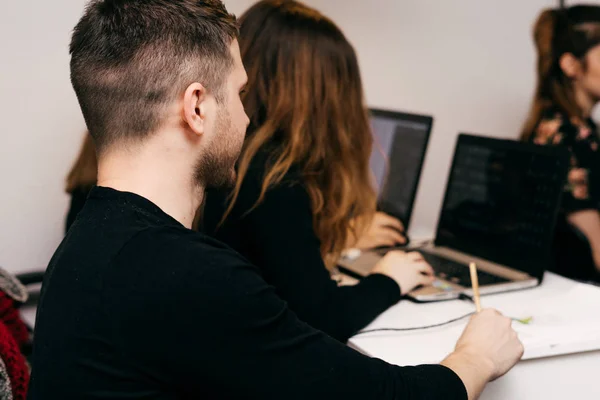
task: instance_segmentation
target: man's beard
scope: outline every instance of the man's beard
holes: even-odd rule
[[[234,186],[236,179],[235,165],[241,151],[243,140],[239,142],[238,138],[243,138],[243,134],[238,134],[234,132],[235,128],[232,124],[230,116],[225,107],[224,108],[215,126],[215,135],[196,165],[194,177],[196,184],[209,188],[228,188]]]

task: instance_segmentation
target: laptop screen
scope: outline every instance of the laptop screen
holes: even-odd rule
[[[432,125],[432,117],[371,109],[371,125],[374,138],[374,145],[370,161],[370,165],[375,177],[378,190],[378,205],[380,210],[398,218],[408,227],[411,216],[421,171]]]
[[[525,272],[532,276],[540,278],[551,259],[551,244],[562,191],[566,178],[569,157],[565,149],[532,145],[508,140],[485,138],[460,134],[456,149],[437,230],[436,245],[448,247]]]

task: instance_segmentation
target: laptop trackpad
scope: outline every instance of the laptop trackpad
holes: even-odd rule
[[[464,287],[451,282],[446,281],[441,279],[436,279],[432,285],[420,287],[408,294],[412,298],[417,298],[425,296],[429,296],[442,293],[446,293],[459,292],[465,289]]]
[[[342,257],[342,259],[338,262],[339,266],[340,266],[362,277],[369,275],[372,270],[377,263],[381,260],[382,257],[383,256],[375,252],[369,251],[363,251],[354,259]]]

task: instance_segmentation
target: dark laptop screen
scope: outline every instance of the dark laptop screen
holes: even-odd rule
[[[436,244],[448,247],[526,272],[535,277],[541,277],[545,268],[551,260],[551,246],[557,213],[568,167],[568,155],[564,149],[538,146],[506,140],[460,135],[456,149],[437,232]]]
[[[371,125],[375,141],[370,161],[371,168],[374,173],[378,190],[378,202],[380,210],[398,218],[408,225],[412,212],[413,205],[432,125],[432,117],[378,110],[371,110]]]

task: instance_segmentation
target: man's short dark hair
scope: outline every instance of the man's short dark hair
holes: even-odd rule
[[[199,82],[215,95],[218,101],[222,101],[222,87],[233,63],[230,51],[231,42],[239,35],[236,20],[219,0],[92,0],[88,5],[83,16],[74,30],[70,46],[71,60],[71,80],[80,104],[88,128],[95,141],[99,152],[114,141],[139,139],[156,130],[163,121],[168,105],[193,82]]]

